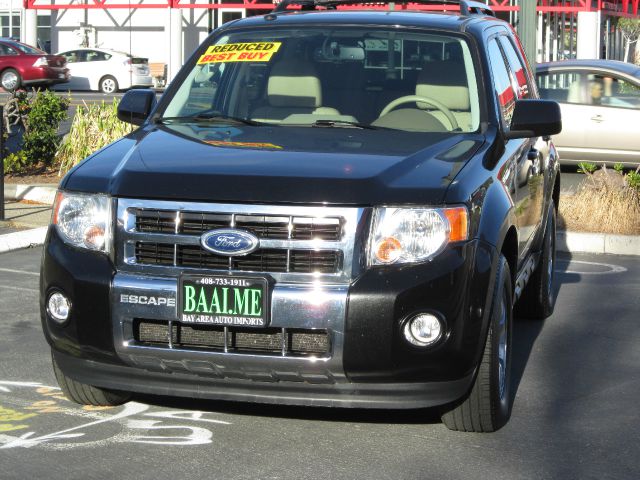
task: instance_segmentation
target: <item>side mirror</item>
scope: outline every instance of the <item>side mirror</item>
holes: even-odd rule
[[[506,140],[507,139],[546,136],[560,133],[562,129],[561,112],[558,103],[554,101],[534,99],[536,100],[522,100],[516,101],[511,123],[510,130],[504,134]]]
[[[122,98],[117,109],[117,117],[122,121],[136,125],[142,125],[156,105],[156,94],[153,90],[147,89],[129,90]]]

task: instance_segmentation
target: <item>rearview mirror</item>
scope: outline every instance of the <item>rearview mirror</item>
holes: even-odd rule
[[[561,112],[558,103],[554,101],[534,99],[535,100],[520,100],[516,101],[511,123],[510,130],[504,133],[505,139],[535,137],[552,135],[562,132]]]
[[[156,105],[156,94],[153,90],[147,89],[131,90],[126,93],[121,100],[118,106],[117,115],[119,120],[136,125],[142,125]]]

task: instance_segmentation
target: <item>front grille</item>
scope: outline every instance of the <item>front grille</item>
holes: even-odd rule
[[[213,254],[198,246],[142,242],[136,242],[135,251],[136,263],[197,268],[218,269],[230,269],[240,271],[270,272],[313,273],[335,273],[340,271],[342,264],[342,252],[335,250],[289,250],[289,256],[286,249],[260,249],[248,255],[237,257],[230,257]]]
[[[169,343],[169,322],[143,319],[134,319],[133,325],[134,339],[139,345],[159,347],[214,351],[232,353],[248,353],[287,356],[324,356],[329,354],[329,336],[326,330],[308,330],[271,328],[259,329],[245,329],[216,326],[206,326],[202,325],[192,326],[175,322],[171,323],[171,343]]]
[[[368,209],[322,206],[225,204],[213,203],[125,199],[119,198],[117,207],[116,258],[118,271],[176,277],[189,269],[220,270],[235,272],[267,273],[275,282],[302,283],[315,282],[335,284],[348,284],[357,274],[361,265],[362,255],[354,259],[354,251],[362,252],[362,237],[370,217]],[[247,231],[258,237],[259,245],[255,251],[243,256],[231,256],[214,254],[201,246],[202,235],[212,230],[228,228]]]
[[[183,211],[178,215],[177,211],[153,209],[135,209],[135,227],[137,231],[145,233],[173,233],[189,235],[200,235],[210,230],[231,227],[248,230],[261,239],[279,239],[339,241],[342,236],[342,223],[339,218],[327,218],[269,215],[240,215],[222,214],[203,212]]]

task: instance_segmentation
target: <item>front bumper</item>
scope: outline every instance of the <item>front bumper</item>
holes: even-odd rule
[[[446,404],[464,395],[471,384],[472,376],[449,382],[401,383],[333,383],[329,384],[287,381],[260,382],[233,378],[215,378],[178,373],[158,372],[103,363],[77,358],[54,350],[56,361],[65,374],[81,382],[117,390],[159,395],[232,401],[242,401],[271,404],[335,407],[370,408],[420,408]]]
[[[109,257],[72,248],[64,244],[52,227],[45,243],[41,281],[41,310],[43,329],[61,369],[69,376],[81,382],[112,389],[164,395],[288,404],[382,408],[419,408],[449,403],[463,396],[471,386],[484,344],[496,256],[493,247],[476,241],[450,248],[428,263],[414,266],[369,269],[349,285],[324,285],[318,293],[317,286],[276,284],[272,292],[271,327],[324,329],[330,333],[331,350],[327,356],[293,357],[274,355],[256,355],[196,349],[156,347],[136,344],[132,331],[134,318],[174,321],[178,318],[175,306],[135,305],[120,302],[121,295],[138,294],[176,299],[177,278],[117,272]],[[438,311],[447,321],[447,336],[441,344],[425,351],[411,346],[402,338],[400,325],[407,316],[418,311]],[[72,299],[72,313],[69,322],[61,327],[48,318],[44,303],[52,289],[61,290]]]

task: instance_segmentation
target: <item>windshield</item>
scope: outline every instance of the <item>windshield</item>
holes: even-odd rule
[[[389,29],[358,28],[349,26],[334,28],[305,26],[303,30],[288,28],[234,32],[215,38],[199,58],[165,109],[160,121],[239,122],[252,125],[269,124],[331,128],[360,128],[401,130],[411,132],[469,132],[477,130],[479,125],[479,103],[475,72],[467,43],[461,36],[408,32]]]

